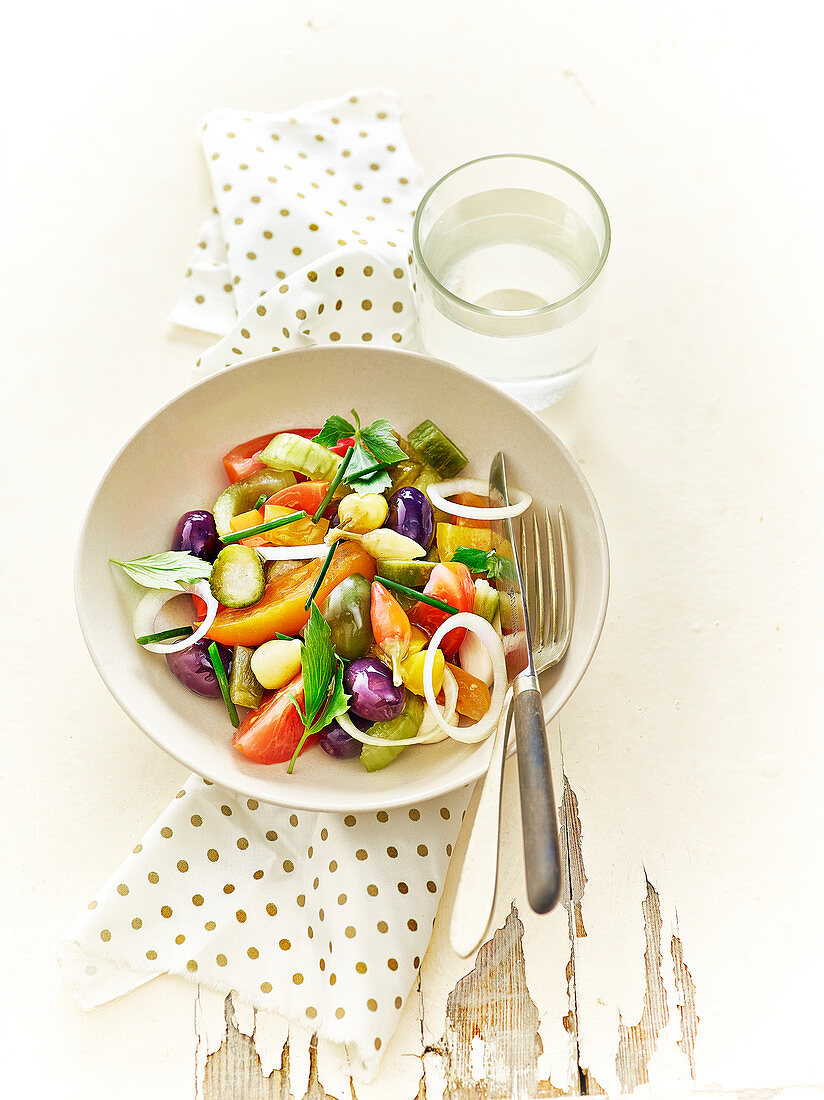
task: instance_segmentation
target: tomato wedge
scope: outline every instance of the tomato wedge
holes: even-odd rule
[[[266,501],[266,505],[280,506],[295,510],[305,510],[308,516],[312,517],[322,502],[330,484],[325,481],[305,481],[280,490]]]
[[[223,463],[229,482],[233,483],[265,467],[259,460],[259,455],[278,432],[272,432],[237,445],[223,457]],[[289,428],[280,430],[311,439],[320,432],[321,428]],[[354,443],[353,439],[343,439],[332,450],[341,457]]]
[[[460,612],[469,612],[473,611],[475,590],[470,572],[462,563],[450,562],[436,565],[424,589],[424,593],[450,604]],[[451,616],[447,613],[422,602],[416,602],[408,613],[409,619],[431,636],[444,621]],[[454,656],[465,638],[466,630],[462,628],[453,631],[446,635],[440,647],[446,658]]]
[[[322,563],[320,559],[299,563],[288,573],[278,572],[268,583],[260,601],[251,607],[234,610],[221,607],[208,633],[208,637],[225,645],[257,646],[281,633],[295,637],[310,618],[304,605],[318,576]],[[359,573],[371,582],[375,573],[375,560],[364,550],[352,542],[342,542],[337,547],[326,575],[315,598],[318,606],[338,584],[351,574]]]
[[[303,707],[304,693],[302,673],[299,673],[289,684],[269,696],[259,708],[249,711],[233,736],[233,746],[253,762],[264,764],[282,763],[290,760],[303,733],[304,727],[293,701],[293,695]],[[301,750],[302,753],[315,738],[309,737]]]

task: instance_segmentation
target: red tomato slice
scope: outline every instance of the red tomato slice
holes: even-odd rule
[[[305,510],[308,516],[312,517],[324,498],[329,486],[329,482],[323,481],[316,482],[310,481],[305,481],[298,484],[284,488],[276,493],[266,501],[266,505],[273,505],[300,510]]]
[[[270,695],[259,708],[248,712],[233,736],[233,746],[253,762],[264,764],[280,763],[289,761],[304,732],[304,727],[291,697],[292,693],[303,707],[304,695],[302,673],[299,673],[289,684]],[[301,752],[314,740],[314,736],[306,740]]]
[[[259,460],[259,456],[277,432],[273,432],[247,441],[236,446],[224,456],[223,462],[229,482],[233,483],[266,467]],[[282,430],[311,439],[320,432],[321,428],[291,428]],[[355,443],[353,439],[345,439],[330,450],[341,456]]]
[[[450,562],[436,565],[423,592],[457,608],[459,612],[472,612],[474,605],[475,590],[469,569],[461,563]],[[409,619],[431,636],[445,620],[449,618],[450,614],[422,602],[416,602],[408,613]],[[466,629],[457,629],[446,635],[440,647],[446,658],[454,656],[465,637]]]

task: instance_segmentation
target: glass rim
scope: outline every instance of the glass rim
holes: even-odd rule
[[[414,218],[412,236],[413,252],[417,263],[429,281],[447,298],[464,309],[483,316],[514,320],[541,316],[562,308],[575,300],[593,284],[604,267],[611,246],[611,225],[605,205],[591,184],[582,176],[564,164],[538,155],[523,153],[497,153],[474,158],[455,167],[435,181],[426,192],[418,205]],[[562,171],[582,185],[593,199],[603,219],[605,235],[597,264],[589,276],[568,295],[559,300],[526,310],[503,310],[478,305],[463,298],[448,289],[433,273],[423,257],[420,239],[420,227],[422,215],[429,201],[437,189],[455,174],[473,165],[500,159],[527,160],[553,167]]]

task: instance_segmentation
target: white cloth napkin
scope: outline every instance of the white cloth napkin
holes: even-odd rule
[[[345,1044],[351,1062],[366,1079],[373,1077],[428,944],[450,857],[469,796],[468,788],[414,807],[354,815],[306,813],[257,803],[193,776],[66,932],[56,948],[64,978],[81,1007],[88,1009],[111,1000],[164,973],[179,974],[222,991],[236,990],[244,1002],[276,1013],[330,1041]]]
[[[259,354],[328,342],[406,346],[415,341],[416,317],[410,267],[412,216],[421,192],[421,173],[402,134],[398,96],[389,91],[360,91],[283,114],[265,114],[223,109],[212,112],[203,123],[202,141],[214,195],[214,208],[202,227],[172,319],[182,325],[220,334],[223,338],[200,357],[196,370],[204,374]]]
[[[222,991],[233,990],[258,1009],[273,1011],[347,1048],[351,1064],[366,1079],[373,1077],[427,946],[454,842],[470,794],[466,788],[424,805],[375,813],[345,815],[296,812],[244,799],[194,775],[56,945],[59,963],[79,1005],[87,1009],[106,1002],[163,973],[179,974]],[[321,341],[404,343],[414,330],[415,319],[408,259],[411,210],[420,191],[419,173],[401,133],[397,98],[388,92],[361,92],[278,116],[220,110],[204,123],[203,140],[215,194],[215,212],[205,226],[173,320],[227,335],[201,357],[200,370],[207,371],[276,348]]]

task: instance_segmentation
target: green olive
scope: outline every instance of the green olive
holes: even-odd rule
[[[339,656],[347,662],[364,656],[368,652],[373,642],[371,622],[371,584],[362,574],[352,574],[335,587],[327,598],[321,610],[330,628],[332,641]]]

